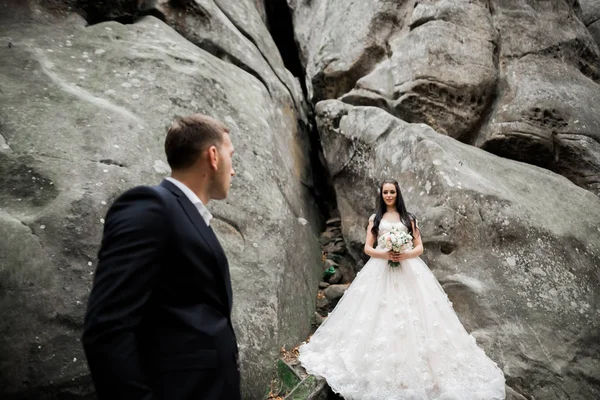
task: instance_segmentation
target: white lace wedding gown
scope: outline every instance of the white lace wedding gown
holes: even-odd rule
[[[399,267],[389,267],[386,259],[371,258],[357,276],[336,307],[307,343],[299,348],[299,360],[309,373],[325,378],[332,389],[347,400],[496,400],[505,398],[505,380],[502,372],[476,343],[474,338],[466,332],[441,286],[425,263],[419,258],[404,260]],[[403,223],[381,220],[380,235],[395,226],[408,230]]]

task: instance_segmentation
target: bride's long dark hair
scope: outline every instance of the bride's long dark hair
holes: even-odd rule
[[[387,206],[383,197],[383,186],[386,184],[393,184],[395,187],[397,195],[395,205],[396,209],[400,216],[400,220],[406,225],[411,236],[415,237],[413,230],[413,223],[418,234],[419,229],[417,225],[417,221],[415,215],[407,211],[399,186],[398,181],[389,179],[391,180],[385,180],[381,183],[378,197],[376,215],[374,219],[372,230],[373,235],[377,237],[379,230],[379,226],[384,213],[387,211]]]

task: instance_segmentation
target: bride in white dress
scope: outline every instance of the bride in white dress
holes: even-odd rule
[[[366,236],[365,253],[371,257],[337,305],[307,343],[299,347],[299,360],[308,373],[325,378],[332,390],[348,400],[499,400],[505,398],[505,381],[503,373],[476,343],[474,338],[466,332],[441,286],[427,266],[419,257],[424,250],[415,217],[407,212],[397,182],[390,180],[383,183],[380,190],[378,212],[370,217]],[[413,238],[413,249],[399,254],[374,247],[377,237],[395,227],[407,231]],[[389,261],[400,261],[400,266],[394,267],[387,265]]]

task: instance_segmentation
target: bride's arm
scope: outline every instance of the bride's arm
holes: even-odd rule
[[[424,248],[423,247],[421,235],[415,224],[415,220],[411,221],[413,234],[413,249],[404,252],[400,254],[399,259],[402,260],[419,257],[423,252]]]
[[[372,232],[373,224],[373,220],[370,220],[367,229],[367,233],[365,241],[364,252],[369,256],[375,258],[392,259],[392,253],[385,250],[377,250],[371,245],[375,243],[375,236]]]

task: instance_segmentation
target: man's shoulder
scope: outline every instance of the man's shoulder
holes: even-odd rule
[[[159,185],[156,186],[140,185],[131,188],[121,193],[114,201],[113,206],[128,204],[140,206],[144,204],[153,203],[159,206],[166,207],[174,198],[174,197],[169,190]]]
[[[120,194],[118,198],[143,197],[149,197],[147,198],[158,197],[162,198],[167,201],[172,195],[170,191],[166,188],[161,185],[150,186],[148,185],[139,185],[126,190],[121,194]]]
[[[115,218],[118,220],[154,217],[160,217],[168,219],[169,211],[172,207],[170,196],[168,195],[169,191],[157,186],[150,186],[143,185],[130,188],[118,195],[107,211],[106,218],[106,222]]]
[[[158,191],[156,186],[139,185],[141,186],[136,186],[128,189],[123,192],[117,197],[117,201],[126,199],[135,198],[145,198],[145,197],[149,198],[161,196],[161,195]]]

